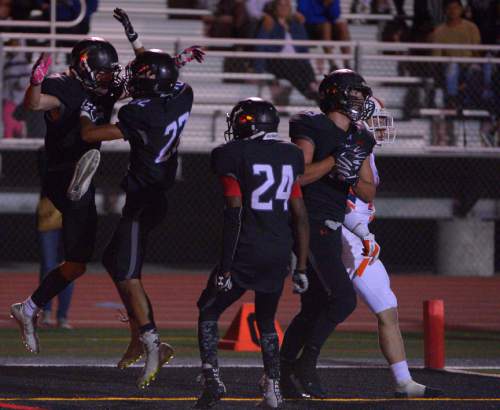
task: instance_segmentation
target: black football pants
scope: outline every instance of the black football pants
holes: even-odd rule
[[[342,261],[341,224],[335,224],[336,229],[327,227],[322,223],[311,221],[310,234],[310,250],[307,273],[309,281],[309,288],[301,297],[301,311],[296,315],[287,329],[282,346],[281,353],[282,358],[291,361],[296,359],[302,348],[307,347],[319,353],[323,345],[337,325],[345,320],[354,310],[356,306],[356,295],[351,282]]]

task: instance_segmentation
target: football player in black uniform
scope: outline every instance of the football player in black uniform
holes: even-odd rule
[[[290,137],[303,151],[306,163],[304,176],[300,179],[311,225],[310,248],[307,271],[309,282],[308,291],[301,295],[301,309],[286,331],[281,352],[282,387],[284,396],[299,396],[304,393],[316,397],[325,397],[316,372],[316,364],[321,348],[334,329],[352,313],[356,305],[356,295],[341,258],[341,231],[345,213],[347,196],[350,187],[366,202],[373,200],[376,188],[368,157],[376,143],[373,137],[358,121],[371,117],[374,107],[370,100],[371,90],[360,75],[350,70],[342,69],[326,75],[319,87],[321,113],[305,112],[293,116],[290,121]],[[296,391],[296,378],[300,381],[304,392]]]
[[[193,91],[188,84],[177,81],[179,74],[175,59],[160,50],[148,50],[140,54],[126,68],[126,87],[133,99],[119,110],[118,123],[96,126],[99,116],[90,101],[82,105],[82,139],[88,143],[119,139],[126,139],[131,147],[129,169],[121,184],[126,193],[126,201],[120,221],[103,255],[103,263],[114,282],[127,311],[130,320],[134,321],[137,331],[132,336],[131,348],[135,349],[135,360],[145,351],[146,363],[137,385],[144,389],[154,380],[159,370],[173,355],[173,349],[166,343],[161,343],[154,319],[152,306],[141,282],[141,273],[149,232],[164,219],[167,209],[166,191],[174,184],[177,167],[177,149],[182,131],[189,117],[193,101]]]
[[[309,225],[300,187],[297,180],[304,170],[304,160],[302,152],[294,145],[279,139],[277,132],[279,120],[278,113],[272,104],[259,98],[252,97],[238,102],[228,117],[228,127],[226,134],[233,140],[213,150],[211,158],[213,171],[219,178],[223,186],[225,201],[223,235],[223,247],[220,262],[214,269],[198,302],[199,313],[198,332],[204,390],[195,408],[212,407],[225,393],[226,389],[220,378],[217,356],[218,332],[217,322],[221,314],[248,290],[254,290],[256,315],[264,366],[264,374],[260,382],[264,405],[275,409],[282,404],[279,383],[279,344],[274,322],[275,314],[286,276],[294,237],[298,263],[293,275],[296,291],[301,292],[308,288],[305,273],[309,235]]]
[[[86,191],[76,190],[71,201],[67,195],[75,170],[77,161],[85,154],[88,159],[88,165],[92,171],[96,169],[99,160],[98,143],[87,143],[80,138],[80,107],[85,99],[91,100],[99,109],[102,123],[109,121],[113,105],[122,94],[123,88],[119,76],[120,68],[116,51],[112,45],[101,38],[91,37],[77,43],[71,52],[71,62],[68,72],[51,75],[45,78],[50,65],[50,58],[43,53],[33,67],[30,83],[25,95],[25,106],[32,110],[45,111],[45,120],[47,129],[45,137],[45,148],[47,155],[47,176],[44,180],[42,190],[62,214],[63,224],[63,237],[65,261],[47,275],[32,295],[22,303],[16,303],[11,306],[11,314],[20,327],[23,341],[28,351],[39,353],[39,344],[36,332],[36,322],[38,313],[45,304],[85,272],[86,264],[91,258],[95,240],[97,219],[94,188],[91,184]]]

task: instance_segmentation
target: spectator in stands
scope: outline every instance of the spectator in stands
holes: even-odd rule
[[[297,9],[301,14],[305,16],[305,26],[310,39],[331,41],[334,40],[349,41],[350,37],[347,22],[341,19],[340,4],[340,0],[297,0]],[[350,54],[350,47],[341,47],[342,53]],[[326,53],[333,53],[333,47],[324,47]],[[330,71],[337,69],[333,61],[330,61]],[[344,68],[349,68],[349,62],[347,59],[344,63]]]
[[[438,26],[431,35],[432,42],[436,43],[477,45],[481,43],[481,39],[479,29],[474,23],[464,19],[462,16],[464,10],[460,0],[447,0],[445,6],[446,22]],[[455,108],[461,108],[463,104],[462,96],[460,90],[465,88],[464,79],[470,76],[470,66],[465,65],[452,62],[446,65],[444,71],[445,91],[445,102],[448,107]],[[477,56],[479,53],[466,48],[461,49],[446,50],[440,49],[433,50],[433,55],[439,56],[462,57],[470,57]],[[474,86],[472,83],[468,86]]]
[[[291,0],[274,0],[269,3],[269,14],[264,15],[261,27],[258,33],[257,37],[261,39],[303,40],[307,38],[307,34],[303,24],[304,20],[303,16],[298,13],[293,13]],[[262,71],[265,69],[273,74],[278,78],[283,78],[288,80],[302,94],[309,99],[316,99],[318,85],[315,79],[314,71],[308,59],[288,59],[284,58],[272,58],[256,61],[256,71]],[[283,46],[279,45],[272,45],[258,46],[256,50],[276,53],[306,53],[309,48],[302,46],[294,46],[287,44]],[[274,94],[275,88],[272,86],[273,100],[278,105],[287,105],[287,97],[282,94]]]
[[[205,28],[205,34],[210,37],[243,38],[254,38],[254,33],[252,31],[249,17],[246,10],[245,1],[241,0],[219,0],[213,15],[203,16]],[[223,70],[226,72],[246,72],[250,71],[250,64],[246,59],[238,58],[225,58]],[[245,46],[234,46],[229,49],[236,51],[245,51]],[[229,48],[225,47],[223,49],[227,50]]]
[[[4,128],[4,138],[11,138],[15,137],[19,138],[26,136],[26,130],[23,122],[14,118],[14,112],[17,106],[22,103],[24,96],[24,92],[28,84],[31,71],[31,65],[25,53],[17,52],[9,52],[5,54],[5,60],[3,70],[3,83],[2,92],[3,108],[2,117]],[[5,44],[13,46],[20,44],[18,40],[11,40]]]
[[[61,214],[42,190],[37,208],[37,225],[38,239],[40,250],[40,282],[44,279],[47,274],[63,262],[62,227],[62,216]],[[68,322],[68,313],[73,293],[74,281],[58,295],[57,326],[63,329],[72,329]],[[47,166],[45,152],[43,146],[38,152],[38,161],[40,177],[43,181],[47,171]],[[51,317],[52,307],[52,302],[48,302],[44,307],[42,316],[41,325],[48,326],[52,326],[55,324]]]

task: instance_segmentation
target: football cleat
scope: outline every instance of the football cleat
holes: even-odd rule
[[[317,370],[315,364],[306,362],[305,360],[299,360],[297,363],[295,375],[296,375],[305,393],[311,397],[316,398],[325,398],[326,394],[321,385],[320,379],[317,373]]]
[[[270,379],[264,374],[259,382],[259,387],[263,397],[262,401],[257,406],[261,408],[274,409],[281,408],[283,405],[283,399],[281,393],[279,381],[278,379]]]
[[[419,398],[417,397],[430,398],[440,397],[444,394],[442,390],[433,388],[417,383],[413,380],[411,380],[405,384],[396,386],[396,390],[394,394],[395,398]]]
[[[168,363],[173,356],[173,348],[166,343],[161,343],[160,340],[159,335],[156,330],[151,330],[140,336],[140,340],[143,345],[143,348],[146,354],[145,365],[141,374],[137,381],[138,387],[144,389],[149,386],[152,381],[154,381],[159,371],[164,364]]]
[[[39,353],[39,340],[36,331],[38,314],[35,314],[31,317],[27,315],[23,312],[23,303],[16,303],[11,306],[10,310],[11,316],[17,322],[20,329],[22,339],[23,343],[28,351],[32,353]]]
[[[202,374],[200,380],[204,388],[203,392],[195,404],[194,408],[199,409],[208,409],[214,406],[217,402],[221,400],[226,393],[226,388],[220,377],[219,368],[208,367],[210,368],[202,368]]]
[[[125,369],[135,363],[141,359],[144,353],[144,349],[143,345],[140,340],[139,328],[137,324],[134,319],[128,318],[129,323],[131,335],[131,339],[127,349],[118,363],[117,366],[120,369]]]
[[[294,372],[294,363],[286,362],[282,360],[280,366],[280,385],[282,396],[286,399],[302,399],[311,397],[308,394],[304,393],[301,385]]]
[[[100,162],[100,152],[96,149],[91,149],[84,154],[79,160],[76,165],[72,180],[67,190],[67,197],[72,201],[79,201],[85,194],[87,192],[91,182]]]

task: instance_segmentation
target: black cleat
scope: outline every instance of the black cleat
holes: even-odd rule
[[[288,362],[282,360],[280,366],[280,383],[281,391],[283,398],[288,399],[301,399],[310,398],[310,396],[304,392],[300,383],[298,379],[295,374],[294,362]]]
[[[418,383],[413,380],[411,380],[403,385],[397,386],[394,396],[397,398],[417,398],[421,397],[426,398],[432,398],[439,397],[443,396],[443,391],[439,389],[429,387]]]
[[[308,395],[313,398],[326,398],[326,394],[322,387],[317,371],[316,367],[312,364],[307,363],[304,361],[299,360],[297,363],[295,375],[296,375],[303,389],[304,393]]]
[[[195,404],[194,408],[199,409],[208,409],[213,407],[224,396],[226,392],[226,388],[220,377],[218,368],[206,368],[202,370],[201,381],[204,387],[204,389],[201,395]]]

